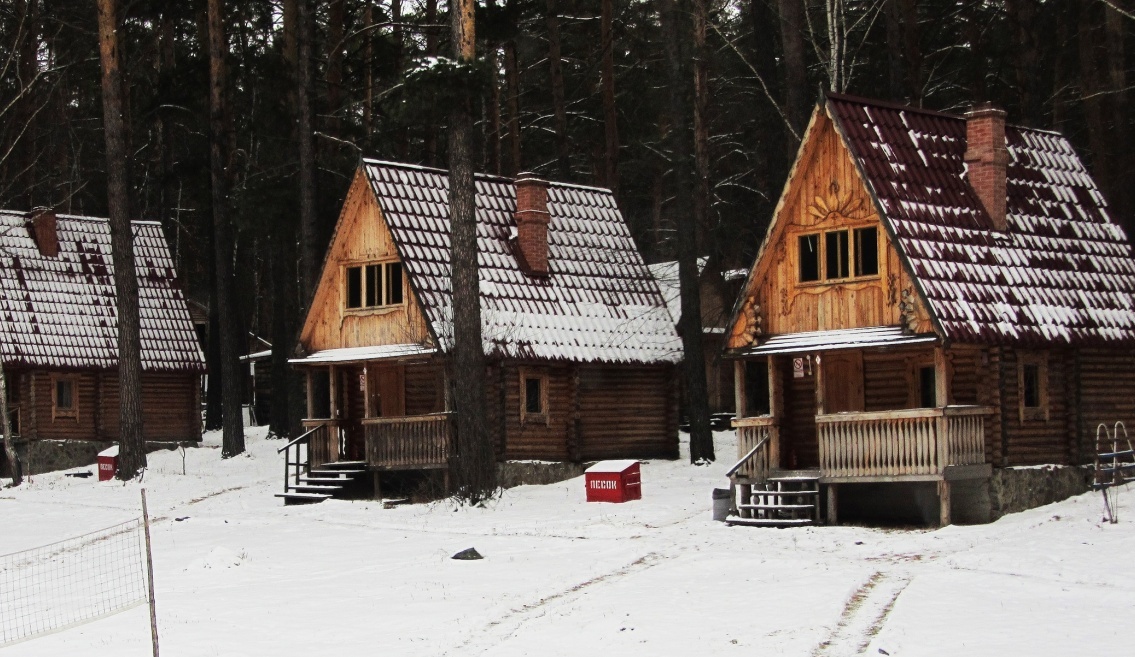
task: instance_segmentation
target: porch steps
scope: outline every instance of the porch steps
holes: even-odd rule
[[[286,492],[274,495],[284,500],[285,505],[306,504],[317,503],[329,498],[343,498],[351,496],[358,487],[357,483],[366,472],[364,461],[341,461],[324,464],[299,477],[298,483],[288,484]]]
[[[726,518],[726,524],[733,525],[781,527],[813,525],[819,523],[819,473],[812,471],[780,471],[758,484],[735,484],[735,513]]]

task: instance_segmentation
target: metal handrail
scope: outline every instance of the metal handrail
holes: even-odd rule
[[[760,449],[768,442],[769,438],[770,437],[766,436],[758,441],[756,445],[729,470],[725,475],[726,477],[730,477],[736,472]]]

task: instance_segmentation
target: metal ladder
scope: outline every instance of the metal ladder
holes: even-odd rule
[[[1117,421],[1110,432],[1105,423],[1100,423],[1097,427],[1095,451],[1093,490],[1101,490],[1109,523],[1115,524],[1118,520],[1118,497],[1119,487],[1135,480],[1135,451],[1123,421]],[[1127,449],[1121,449],[1121,441],[1118,434],[1122,428],[1124,436],[1122,440]]]

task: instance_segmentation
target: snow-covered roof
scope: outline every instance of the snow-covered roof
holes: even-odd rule
[[[109,225],[106,219],[61,215],[57,216],[58,256],[42,256],[28,229],[26,213],[0,210],[0,357],[5,365],[36,367],[109,369],[118,366],[117,315]],[[156,222],[133,222],[135,258],[138,277],[143,369],[149,371],[203,371],[204,359],[161,227]]]
[[[614,363],[655,363],[679,361],[681,344],[658,287],[647,269],[609,190],[552,182],[548,186],[549,277],[530,277],[519,265],[509,238],[515,227],[515,187],[512,179],[482,175],[476,176],[477,233],[483,337],[486,354],[492,357]],[[452,344],[448,175],[444,170],[364,159],[365,171],[396,245],[410,283],[444,351]]]
[[[901,326],[879,326],[848,329],[802,332],[773,336],[764,341],[760,346],[743,350],[742,355],[761,355],[803,353],[847,349],[878,348],[917,344],[927,344],[936,342],[940,339],[934,334],[906,334]]]
[[[359,362],[378,360],[385,360],[434,355],[437,350],[414,343],[403,344],[381,345],[360,347],[340,348],[317,351],[303,358],[289,359],[289,363],[310,365],[317,364]]]
[[[879,206],[900,253],[910,265],[937,322],[948,339],[965,342],[1042,345],[1135,342],[1135,262],[1125,231],[1110,217],[1103,196],[1069,142],[1057,133],[1007,125],[1005,131],[1009,156],[1007,191],[1008,232],[992,231],[990,218],[965,177],[966,122],[963,118],[830,93],[826,105]]]

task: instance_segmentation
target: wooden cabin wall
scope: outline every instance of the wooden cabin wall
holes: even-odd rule
[[[1022,356],[1046,353],[1035,351],[1024,351],[1012,348],[998,349],[997,358],[991,358],[992,370],[989,374],[998,378],[997,413],[994,420],[999,423],[999,444],[994,444],[991,449],[995,464],[1007,466],[1025,466],[1049,464],[1069,464],[1074,461],[1077,441],[1074,429],[1068,420],[1075,415],[1068,383],[1074,370],[1074,359],[1071,351],[1053,350],[1047,351],[1047,418],[1022,418],[1020,411],[1020,390],[1018,370]]]
[[[426,344],[432,340],[426,319],[404,273],[403,278],[403,293],[404,303],[400,306],[348,311],[344,309],[345,282],[342,267],[345,263],[359,264],[398,259],[398,254],[377,202],[361,169],[356,175],[343,206],[334,237],[326,257],[316,292],[301,335],[301,342],[309,352],[327,349],[392,344]]]
[[[502,453],[505,459],[514,460],[528,459],[541,460],[573,460],[569,451],[569,430],[573,429],[574,404],[572,397],[572,368],[566,365],[532,364],[510,364],[503,365],[503,388],[505,415]],[[547,376],[547,405],[545,421],[521,421],[521,407],[520,370]]]
[[[610,458],[676,458],[678,454],[678,379],[672,366],[624,366],[525,364],[510,363],[491,367],[487,376],[489,405],[499,430],[498,454],[505,459],[588,461]],[[520,370],[547,375],[547,421],[521,422]]]
[[[754,335],[765,334],[775,335],[798,332],[907,324],[900,309],[904,294],[917,301],[912,319],[916,332],[932,332],[929,315],[875,211],[871,197],[830,119],[821,114],[788,181],[788,189],[776,213],[772,230],[751,278],[752,287],[743,293],[755,304],[756,312],[743,308],[729,334],[728,347],[733,348],[751,346]],[[877,226],[879,271],[877,276],[831,282],[821,281],[806,283],[799,282],[798,239],[799,235],[839,228],[858,228]]]
[[[1080,463],[1091,462],[1096,449],[1095,442],[1098,426],[1102,423],[1111,431],[1117,421],[1122,421],[1133,440],[1135,440],[1135,352],[1129,349],[1113,349],[1091,348],[1078,351],[1077,375],[1077,391],[1080,402],[1081,415],[1077,420],[1077,451]]]
[[[41,439],[116,440],[120,431],[118,373],[109,371],[87,371],[61,373],[75,380],[74,392],[77,402],[77,416],[73,418],[53,417],[52,372],[36,371],[23,374],[21,378],[21,405],[24,410],[23,420],[27,437]],[[197,380],[198,374],[142,372],[143,428],[146,440],[162,442],[199,441],[201,433]]]
[[[445,383],[443,369],[441,365],[410,365],[405,367],[404,381],[405,385],[405,413],[409,416],[444,412],[445,408]]]
[[[581,443],[581,458],[586,461],[613,458],[678,458],[677,411],[674,396],[676,374],[673,367],[595,366],[580,366],[579,371],[579,408]]]
[[[908,352],[868,352],[863,353],[865,411],[870,412],[910,408],[911,388],[913,383],[909,374],[914,355]],[[916,356],[920,359],[927,359],[933,364],[933,353],[929,353]]]

